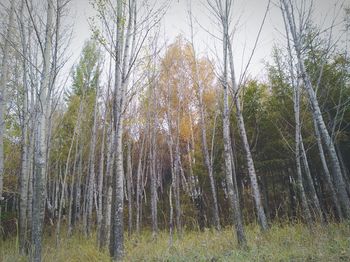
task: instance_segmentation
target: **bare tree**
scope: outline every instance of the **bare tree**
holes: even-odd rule
[[[4,113],[6,102],[6,89],[8,83],[9,67],[9,57],[11,45],[10,40],[11,42],[12,33],[14,26],[14,21],[15,7],[16,1],[11,1],[10,9],[9,14],[9,19],[7,25],[7,29],[4,41],[3,54],[1,65],[0,88],[0,204],[3,199],[2,193],[3,195],[3,184],[4,162],[4,155],[3,142],[5,126],[4,117]],[[1,209],[0,212],[1,214]]]
[[[190,20],[191,36],[191,44],[193,52],[194,60],[194,81],[198,88],[199,102],[199,111],[201,131],[201,143],[204,160],[205,165],[207,170],[210,182],[211,192],[213,200],[213,208],[212,206],[213,214],[213,218],[214,224],[217,230],[221,229],[219,214],[217,195],[214,175],[213,172],[213,162],[210,156],[208,147],[207,136],[207,131],[205,123],[205,110],[203,100],[203,96],[204,90],[203,85],[199,77],[199,73],[197,57],[194,45],[193,21],[192,14],[191,5],[190,3],[189,16]]]
[[[312,9],[311,8],[312,4],[307,8],[306,2],[302,1],[302,8],[298,8],[295,1],[280,0],[282,14],[285,16],[285,23],[291,35],[291,41],[293,44],[295,53],[297,60],[297,66],[304,84],[304,88],[308,96],[309,102],[311,106],[311,110],[312,116],[317,124],[318,129],[325,146],[328,153],[332,169],[332,173],[338,196],[343,213],[346,218],[350,218],[350,201],[346,191],[346,187],[344,181],[339,161],[333,141],[330,136],[323,118],[315,90],[305,66],[304,59],[302,38],[305,31],[305,26],[310,23]]]
[[[224,55],[226,55],[230,66],[230,79],[232,90],[234,104],[236,109],[236,113],[238,128],[242,141],[251,185],[256,210],[257,210],[258,219],[261,229],[264,231],[268,229],[267,219],[262,205],[261,196],[254,164],[248,140],[241,106],[239,93],[240,89],[236,79],[234,65],[232,46],[229,29],[230,27],[230,21],[233,4],[233,0],[220,1],[222,0],[216,0],[214,1],[207,1],[212,11],[220,22],[223,34],[223,41],[226,41],[227,50]],[[255,47],[268,11],[270,1],[268,4],[263,21],[260,28],[255,44]],[[251,56],[254,54],[254,47]],[[248,62],[246,69],[249,65]]]
[[[42,237],[43,223],[45,208],[45,196],[46,174],[46,164],[47,140],[46,136],[47,132],[47,122],[48,102],[49,100],[48,93],[50,81],[50,65],[52,48],[54,5],[52,1],[48,0],[47,3],[48,9],[47,7],[46,29],[43,55],[43,68],[42,66],[40,85],[37,91],[38,95],[36,109],[37,114],[35,134],[36,141],[35,164],[33,195],[33,208],[32,231],[32,248],[31,259],[34,261],[41,261]]]
[[[223,44],[223,71],[221,81],[223,88],[223,130],[224,150],[225,168],[227,191],[235,225],[238,243],[243,246],[247,245],[244,231],[239,199],[236,182],[236,179],[233,179],[234,161],[233,163],[232,152],[230,130],[230,115],[229,96],[228,73],[228,62],[229,40],[228,28],[229,24],[230,10],[233,1],[226,1],[217,0],[213,1],[207,1],[212,11],[223,27],[222,46]]]
[[[104,115],[102,121],[102,134],[101,145],[100,160],[98,178],[97,188],[98,193],[97,218],[97,243],[99,247],[101,240],[101,232],[103,216],[103,193],[104,177],[105,155],[105,139],[106,135],[107,119],[108,112],[109,88],[109,84],[108,86],[107,97],[105,105],[105,110]]]
[[[26,59],[22,59],[23,69],[23,102],[21,122],[22,141],[21,158],[21,174],[19,180],[20,199],[19,204],[19,222],[18,226],[19,230],[19,251],[22,255],[26,254],[27,250],[27,243],[28,239],[27,232],[27,220],[28,198],[29,165],[29,140],[28,142],[29,134],[29,99],[28,68],[28,63]],[[27,35],[24,18],[24,0],[22,0],[20,8],[20,20],[19,18],[20,34],[23,57],[27,58],[28,56],[27,52],[29,37],[27,39]]]
[[[96,7],[106,32],[106,39],[102,36],[103,41],[101,42],[114,60],[114,75],[113,102],[112,119],[114,136],[112,152],[113,150],[116,158],[112,160],[115,166],[113,170],[112,193],[111,227],[110,242],[110,255],[115,260],[121,259],[124,251],[123,219],[124,195],[124,182],[123,149],[122,143],[123,133],[123,124],[126,108],[128,105],[128,92],[130,76],[141,49],[149,32],[153,26],[157,24],[162,16],[164,7],[157,10],[151,8],[150,12],[147,8],[147,1],[137,8],[135,0],[124,1],[118,0],[114,5],[111,1],[105,4],[96,1]],[[139,18],[137,15],[142,9],[146,10],[144,17]],[[96,29],[97,36],[100,37]]]
[[[95,156],[97,136],[98,111],[98,100],[100,92],[101,87],[99,85],[99,81],[97,81],[95,100],[94,108],[93,121],[90,150],[89,155],[89,172],[88,179],[87,196],[87,200],[85,208],[86,210],[86,226],[84,230],[86,236],[89,236],[91,232],[92,217],[93,207],[93,203],[94,193],[96,189],[95,186]],[[98,63],[97,68],[97,78],[99,78],[100,70],[100,66]]]
[[[143,135],[141,139],[141,144],[140,144],[138,152],[139,152],[137,168],[136,175],[136,231],[138,235],[140,233],[141,223],[141,215],[142,195],[142,184],[141,186],[142,180],[142,160],[144,152],[145,142],[145,135]]]

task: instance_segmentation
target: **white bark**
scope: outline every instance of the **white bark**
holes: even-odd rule
[[[302,55],[302,46],[300,37],[303,32],[297,32],[297,29],[293,13],[295,9],[292,3],[285,0],[281,0],[282,11],[286,18],[285,22],[289,29],[291,34],[295,52],[297,57],[298,64],[298,68],[300,72],[304,85],[304,87],[308,95],[309,101],[311,106],[312,116],[315,120],[319,129],[320,134],[326,148],[327,149],[331,164],[333,177],[341,207],[345,218],[350,219],[350,201],[346,191],[346,187],[344,181],[338,157],[336,153],[335,147],[333,142],[330,136],[323,118],[319,105],[316,94],[308,73],[306,69]]]
[[[22,141],[21,158],[21,174],[19,180],[19,189],[20,191],[18,228],[19,230],[19,253],[22,255],[26,254],[27,250],[26,248],[27,238],[27,220],[28,198],[29,165],[29,145],[28,141],[29,129],[28,127],[29,123],[29,110],[28,106],[29,95],[27,75],[27,61],[23,58],[23,94],[24,92],[21,126],[21,130],[22,132],[21,137]],[[21,6],[21,18],[19,22],[20,26],[20,30],[22,47],[23,56],[27,58],[27,38],[23,18],[24,1],[22,1]],[[14,3],[15,1],[11,2]]]
[[[294,89],[294,102],[295,124],[295,155],[297,171],[297,182],[298,188],[300,195],[302,206],[304,218],[309,226],[312,224],[312,219],[310,210],[308,204],[307,200],[303,183],[301,164],[300,143],[300,137],[301,139],[300,130],[300,105],[299,101],[300,99],[300,95],[298,86],[297,85]]]
[[[45,208],[46,162],[47,142],[46,136],[47,122],[46,124],[48,108],[48,99],[47,95],[49,87],[50,75],[50,64],[52,48],[53,11],[54,11],[53,1],[49,0],[47,2],[48,7],[47,12],[45,42],[45,46],[43,56],[43,69],[42,67],[40,86],[38,92],[39,98],[38,96],[37,106],[36,139],[37,144],[35,158],[34,186],[33,189],[33,208],[32,231],[32,245],[31,261],[41,261],[42,237],[43,223]]]
[[[141,219],[141,211],[142,191],[141,185],[142,173],[142,160],[144,148],[145,140],[145,136],[143,136],[141,144],[139,150],[139,154],[137,170],[136,187],[136,232],[139,236],[141,227],[140,223]]]
[[[9,20],[7,26],[7,30],[6,35],[4,40],[3,55],[1,66],[0,85],[0,204],[3,199],[3,184],[4,162],[3,139],[5,129],[4,114],[6,103],[6,92],[8,79],[9,69],[9,64],[10,44],[14,23],[15,4],[16,0],[12,0],[11,4],[9,16]]]
[[[115,83],[114,92],[113,115],[113,123],[116,136],[114,143],[114,149],[116,153],[115,165],[115,172],[113,176],[113,182],[112,186],[113,190],[111,219],[112,219],[111,237],[110,246],[110,254],[114,261],[122,258],[124,253],[124,235],[123,229],[124,225],[123,221],[124,195],[124,181],[123,158],[122,146],[123,124],[126,89],[128,84],[130,59],[130,42],[134,32],[132,27],[134,23],[133,17],[135,1],[130,1],[128,9],[128,19],[126,32],[124,37],[124,31],[123,12],[122,1],[117,1],[117,42],[115,48],[116,55],[115,58]]]
[[[99,91],[100,89],[98,81],[97,82],[95,97],[94,111],[93,120],[93,124],[92,129],[90,149],[89,156],[89,168],[88,183],[87,192],[86,215],[86,228],[84,228],[86,236],[90,236],[91,230],[93,206],[94,189],[95,177],[95,155],[96,147],[97,133],[98,111],[98,103]],[[98,71],[99,69],[99,65],[97,69]]]
[[[239,94],[238,95],[239,89],[236,80],[234,68],[233,57],[232,46],[229,40],[228,25],[226,28],[225,32],[228,36],[226,38],[228,42],[228,51],[230,67],[230,72],[232,84],[233,92],[233,99],[235,104],[238,127],[239,131],[242,141],[245,154],[246,162],[247,162],[248,172],[250,180],[253,193],[254,201],[257,212],[259,223],[262,230],[265,231],[268,229],[267,219],[263,207],[261,199],[261,195],[257,179],[254,163],[251,152],[250,147],[247,136],[244,120],[243,113],[241,109]]]
[[[224,9],[221,12],[222,16],[221,18],[224,32],[223,36],[223,57],[224,61],[223,66],[223,76],[222,83],[224,91],[223,96],[224,101],[223,116],[223,129],[224,151],[226,182],[230,205],[233,215],[236,231],[238,243],[243,246],[246,245],[246,240],[243,225],[241,211],[239,201],[238,192],[234,183],[232,171],[234,167],[234,164],[231,157],[231,151],[230,122],[230,118],[229,101],[228,97],[229,95],[227,77],[228,79],[228,66],[227,62],[228,42],[228,36],[225,32],[228,32],[228,28],[229,6],[229,2],[226,0]]]
[[[112,173],[114,165],[114,159],[115,155],[113,150],[112,152],[112,148],[114,144],[114,132],[112,126],[109,126],[108,135],[107,160],[106,167],[106,177],[104,180],[104,184],[103,205],[103,216],[101,228],[99,248],[103,249],[104,247],[109,245],[110,233],[111,212],[112,190]]]
[[[207,139],[207,132],[205,122],[205,110],[204,106],[203,97],[204,89],[200,79],[199,72],[198,63],[194,45],[193,33],[192,16],[190,12],[191,34],[191,44],[193,53],[194,65],[195,63],[194,70],[194,81],[198,88],[199,100],[199,119],[201,131],[201,144],[204,161],[208,173],[210,184],[211,192],[213,200],[212,213],[213,211],[213,221],[215,226],[217,230],[221,229],[219,214],[217,195],[214,175],[213,172],[213,162],[210,158]]]
[[[132,168],[131,149],[131,144],[129,140],[128,144],[127,155],[127,185],[128,205],[128,232],[129,236],[131,235],[133,227],[133,214],[132,210],[133,194]]]
[[[317,219],[321,222],[322,222],[323,224],[324,220],[321,208],[314,184],[311,174],[305,149],[301,134],[300,135],[300,141],[301,153],[302,161],[304,166],[306,177],[309,187],[310,192],[309,193],[311,196],[313,203]]]
[[[316,139],[320,157],[327,185],[330,192],[333,203],[335,208],[336,214],[339,218],[341,221],[343,218],[343,216],[341,208],[338,197],[336,193],[330,173],[325,156],[321,139],[319,131],[317,124],[313,118],[313,120],[315,135]]]
[[[106,125],[107,111],[108,113],[107,106],[106,107],[102,125],[103,126],[102,131],[101,149],[100,156],[99,172],[98,177],[98,199],[97,220],[97,244],[100,245],[101,239],[101,231],[103,215],[103,192],[104,174],[105,154],[105,141]],[[107,96],[107,100],[109,98],[108,94]]]

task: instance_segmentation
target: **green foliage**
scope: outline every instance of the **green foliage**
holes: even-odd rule
[[[72,88],[75,95],[81,95],[90,93],[95,91],[98,84],[99,79],[101,71],[100,65],[102,61],[102,53],[98,46],[97,42],[95,40],[91,40],[86,42],[84,47],[82,53],[80,60],[74,71],[73,76],[73,84]]]
[[[73,73],[72,93],[67,98],[67,108],[63,111],[56,111],[53,117],[53,122],[50,157],[50,162],[54,163],[51,169],[51,173],[59,173],[59,167],[65,165],[74,134],[76,131],[75,141],[79,141],[83,148],[83,162],[87,159],[87,155],[89,150],[89,146],[84,146],[90,144],[91,140],[91,131],[93,123],[94,111],[97,89],[99,85],[101,69],[102,54],[96,41],[92,40],[85,43],[80,60]],[[71,153],[70,161],[74,160],[75,151]],[[76,148],[74,145],[73,150]]]
[[[152,233],[146,230],[139,236],[133,235],[125,241],[125,261],[326,261],[350,261],[350,239],[346,236],[350,235],[350,226],[346,224],[330,224],[326,226],[316,225],[311,231],[305,226],[301,224],[290,225],[286,224],[283,226],[275,225],[265,234],[260,232],[258,226],[248,226],[247,231],[248,249],[240,249],[236,243],[233,228],[228,227],[221,231],[207,230],[203,232],[191,231],[184,232],[182,236],[174,235],[173,246],[169,246],[169,232],[161,232],[156,239],[152,239]],[[54,236],[45,239],[43,254],[43,260],[48,262],[55,261],[110,261],[107,250],[99,251],[95,244],[95,234],[88,239],[79,235],[69,238],[63,236],[60,249],[55,248]],[[13,239],[8,241],[0,243],[0,256],[3,262],[26,261],[26,258],[19,256],[15,248],[17,240]]]

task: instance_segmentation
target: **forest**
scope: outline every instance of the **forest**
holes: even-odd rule
[[[242,54],[236,46],[247,40],[236,38],[236,32],[245,28],[238,24],[237,0],[95,0],[78,2],[83,10],[88,4],[94,13],[85,22],[90,32],[77,54],[78,59],[74,62],[70,55],[78,50],[72,47],[73,31],[72,5],[79,0],[0,0],[0,261],[343,261],[350,261],[350,2],[332,0],[333,8],[322,20],[316,11],[322,0],[265,0],[255,35],[249,35],[252,46]],[[266,61],[262,62],[263,73],[256,77],[251,65],[261,44],[260,37],[272,11],[278,14],[281,24],[276,26],[279,38],[274,40]],[[164,22],[169,11],[180,2],[185,6],[187,29],[168,42]],[[211,27],[202,26],[198,16],[198,6],[202,7]],[[210,39],[205,45],[198,35],[199,31]],[[239,60],[243,55],[247,58],[244,63]]]

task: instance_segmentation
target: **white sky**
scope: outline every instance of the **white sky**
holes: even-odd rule
[[[170,8],[164,18],[163,25],[163,34],[168,43],[172,43],[177,35],[181,34],[188,39],[190,35],[188,19],[188,1],[192,1],[192,11],[196,21],[200,22],[201,26],[195,25],[195,43],[201,53],[203,54],[207,53],[210,57],[221,56],[221,46],[205,29],[214,34],[219,35],[218,29],[211,21],[210,15],[204,4],[207,0],[173,0]],[[235,0],[233,18],[233,25],[239,20],[239,26],[233,40],[236,71],[239,75],[242,64],[245,65],[251,51],[267,5],[268,0]],[[271,2],[269,12],[254,56],[249,71],[253,77],[262,77],[264,74],[264,65],[263,61],[269,60],[273,44],[283,40],[284,28],[280,11],[274,4],[275,0]],[[72,0],[71,5],[71,15],[74,22],[74,38],[71,45],[72,58],[69,64],[70,66],[77,61],[84,42],[90,35],[90,31],[87,19],[94,15],[94,11],[89,3],[89,0]],[[314,16],[316,23],[322,23],[333,16],[333,7],[337,0],[314,0],[315,11]],[[350,0],[345,0],[345,5],[350,7]],[[160,0],[153,1],[161,2]]]

